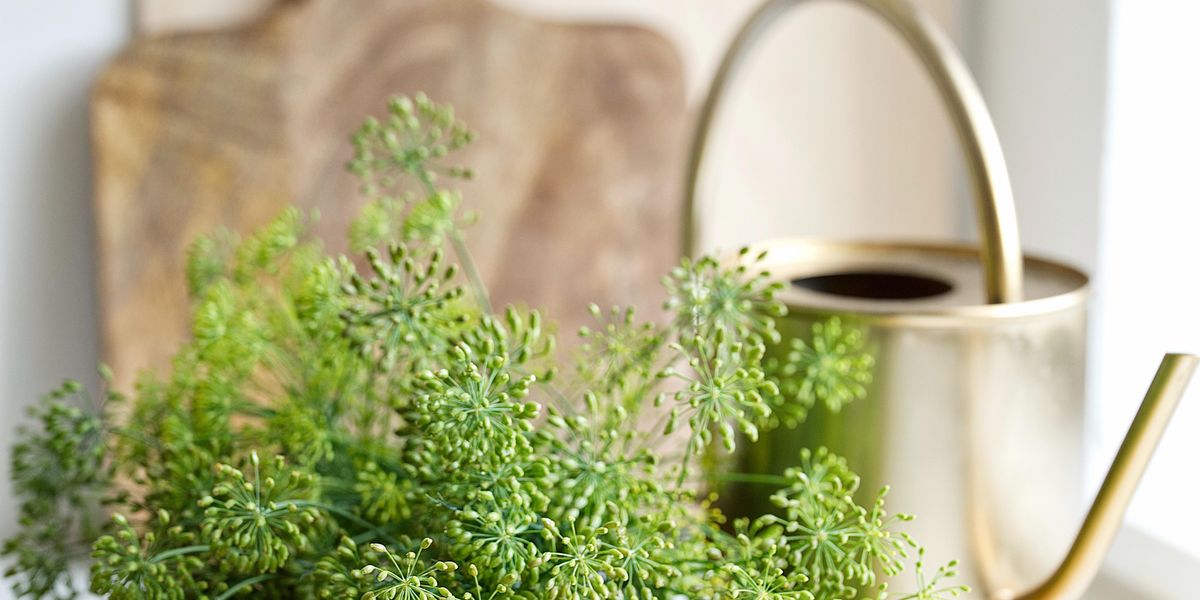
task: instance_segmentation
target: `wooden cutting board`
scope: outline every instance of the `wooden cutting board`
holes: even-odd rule
[[[482,214],[482,221],[468,231],[468,242],[498,305],[519,301],[545,308],[567,338],[586,318],[586,303],[633,304],[654,310],[662,300],[658,279],[676,260],[680,218],[677,199],[686,121],[683,69],[675,49],[657,34],[631,26],[551,23],[518,15],[479,0],[313,0],[283,3],[258,22],[235,30],[142,38],[125,51],[101,75],[92,98],[96,214],[103,352],[126,390],[139,368],[164,366],[173,348],[187,336],[188,306],[183,275],[184,251],[191,240],[222,225],[244,233],[266,222],[289,203],[321,210],[320,232],[332,250],[343,252],[345,228],[363,202],[344,166],[351,153],[347,138],[367,114],[383,114],[389,95],[424,91],[437,101],[450,102],[480,136],[462,158],[477,171],[476,181],[462,185],[466,205]]]

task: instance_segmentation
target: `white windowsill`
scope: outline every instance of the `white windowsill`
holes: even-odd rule
[[[1086,600],[1182,600],[1196,597],[1196,590],[1200,590],[1200,561],[1176,548],[1133,527],[1125,527],[1119,534],[1106,560],[1104,568],[1096,583],[1086,596]]]

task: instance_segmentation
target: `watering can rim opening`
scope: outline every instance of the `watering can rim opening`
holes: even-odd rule
[[[1070,310],[1086,303],[1090,295],[1090,279],[1084,272],[1061,261],[1027,253],[1022,255],[1032,293],[1038,289],[1036,282],[1041,280],[1046,288],[1042,294],[1033,293],[1017,303],[988,304],[986,299],[969,300],[948,298],[959,291],[974,293],[979,286],[961,281],[964,273],[979,277],[979,247],[963,243],[915,240],[864,241],[791,236],[771,239],[752,244],[750,257],[766,250],[766,258],[759,266],[770,270],[773,280],[789,283],[798,278],[866,271],[917,277],[946,283],[952,289],[947,292],[909,298],[865,297],[833,294],[789,285],[779,296],[793,310],[832,314],[850,314],[869,321],[939,326],[956,321],[983,322],[1034,317]],[[957,275],[922,262],[896,260],[896,256],[921,256],[936,261],[961,263]],[[951,304],[944,303],[947,299],[958,301]]]

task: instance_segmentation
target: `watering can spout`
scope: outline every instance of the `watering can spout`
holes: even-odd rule
[[[1164,358],[1092,505],[1065,559],[1045,582],[1033,590],[1020,594],[1005,589],[991,595],[994,600],[1073,600],[1082,597],[1097,573],[1123,519],[1127,507],[1179,401],[1200,361],[1200,356],[1184,354],[1168,354]]]

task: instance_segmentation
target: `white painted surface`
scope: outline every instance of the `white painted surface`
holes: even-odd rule
[[[987,99],[1004,148],[1012,182],[1025,251],[1062,259],[1091,273],[1096,264],[1097,228],[1107,84],[1108,3],[1094,0],[1003,0],[968,4],[968,51],[982,90]]]
[[[1197,274],[1200,240],[1196,233],[1200,218],[1200,81],[1196,77],[1200,43],[1193,26],[1200,21],[1200,3],[1120,0],[1114,3],[1111,101],[1102,212],[1100,222],[1101,247],[1097,277],[1096,399],[1101,457],[1112,456],[1164,351],[1200,353],[1200,278]],[[1200,453],[1200,381],[1194,381],[1131,507],[1130,523],[1196,557],[1200,557],[1200,513],[1195,506],[1200,493],[1197,460]],[[1175,597],[1196,597],[1195,589],[1180,586]]]
[[[15,528],[15,506],[8,475],[11,440],[25,406],[69,376],[92,383],[98,356],[94,287],[89,148],[86,99],[91,81],[100,67],[123,44],[129,35],[130,0],[40,0],[32,2],[6,0],[0,4],[0,370],[0,536],[7,537]]]

